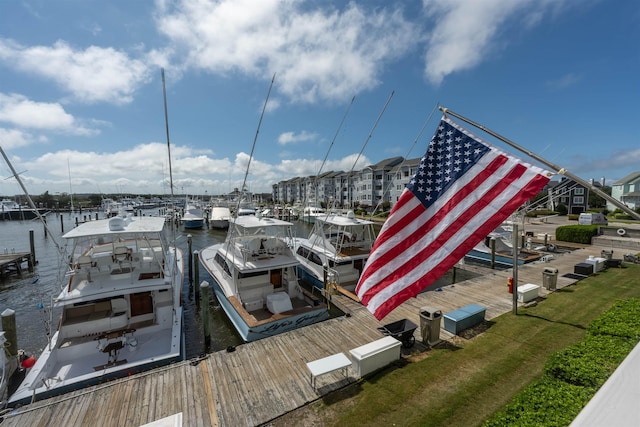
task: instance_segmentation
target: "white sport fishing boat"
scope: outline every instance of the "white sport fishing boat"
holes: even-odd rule
[[[353,211],[349,211],[346,215],[334,213],[316,217],[313,228],[308,238],[298,238],[295,245],[296,255],[300,263],[299,272],[301,278],[311,283],[319,289],[325,289],[327,281],[339,286],[338,290],[353,292],[376,238],[373,221],[356,218]],[[356,295],[347,295],[353,298]]]
[[[255,215],[240,216],[230,220],[229,229],[225,242],[207,247],[200,252],[201,263],[214,280],[213,287],[218,300],[227,315],[244,341],[249,342],[309,325],[329,318],[328,306],[299,285],[296,269],[299,264],[293,251],[294,240],[292,232],[292,223],[273,218],[262,218],[259,213]]]
[[[229,219],[232,217],[230,209],[226,200],[222,199],[218,199],[211,202],[210,215],[210,224],[212,228],[221,229],[227,229],[229,225]]]
[[[21,384],[9,399],[9,406],[13,407],[159,366],[183,359],[184,350],[182,326],[183,314],[180,297],[183,280],[183,262],[181,250],[169,246],[164,226],[164,217],[119,217],[85,222],[62,236],[73,249],[65,282],[60,293],[52,302],[52,310],[61,313],[58,329]]]

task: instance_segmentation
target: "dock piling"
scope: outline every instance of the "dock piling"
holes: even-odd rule
[[[188,245],[188,273],[189,283],[192,284],[193,282],[193,276],[192,269],[193,265],[192,250],[192,235],[188,233],[187,237]]]
[[[209,284],[207,281],[203,281],[200,285],[202,298],[202,319],[204,332],[205,346],[208,348],[210,344],[211,337],[211,333],[209,313]]]
[[[11,309],[6,309],[1,313],[2,323],[2,328],[5,333],[6,341],[7,339],[6,353],[9,358],[17,356],[18,347],[16,322],[15,311]]]
[[[496,240],[493,236],[490,240],[491,255],[491,259],[490,264],[491,269],[495,269],[495,252]]]
[[[193,252],[194,270],[194,283],[199,283],[199,250],[198,252],[197,250]],[[196,296],[198,296],[198,292],[196,292]]]
[[[34,236],[34,230],[29,230],[30,250],[30,260],[28,264],[29,264],[29,272],[33,272],[33,269],[37,262],[36,259],[35,249]]]

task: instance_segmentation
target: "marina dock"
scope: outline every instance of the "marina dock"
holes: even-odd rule
[[[513,295],[507,292],[507,279],[512,273],[510,269],[502,271],[485,269],[478,277],[423,293],[401,305],[380,323],[363,306],[341,295],[333,295],[331,303],[339,307],[346,315],[300,329],[236,347],[233,351],[220,351],[198,358],[31,404],[4,415],[3,426],[45,425],[104,426],[140,426],[178,413],[182,414],[183,425],[214,426],[251,426],[263,424],[358,380],[350,367],[347,376],[338,371],[317,378],[316,388],[312,386],[306,363],[340,352],[348,355],[350,350],[384,337],[377,328],[387,323],[406,318],[420,325],[420,307],[429,306],[446,313],[469,304],[479,304],[486,307],[486,321],[513,310]],[[593,245],[554,255],[548,262],[535,262],[518,267],[518,285],[535,284],[540,286],[540,301],[550,292],[543,288],[543,268],[558,268],[557,289],[573,285],[580,279],[573,275],[575,265],[610,248]],[[430,350],[421,341],[421,330],[415,330],[416,344],[410,348],[402,348],[403,357]],[[466,336],[454,336],[441,326],[440,339],[445,340],[464,340]]]
[[[32,271],[33,269],[32,257],[30,253],[26,252],[20,253],[10,253],[0,254],[0,282],[11,275],[17,275],[21,278],[25,263],[27,265],[28,271]]]

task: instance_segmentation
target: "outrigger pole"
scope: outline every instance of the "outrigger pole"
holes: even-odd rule
[[[47,225],[46,221],[41,214],[35,204],[31,197],[18,172],[14,169],[13,165],[6,154],[1,145],[0,148],[0,153],[4,159],[6,163],[10,169],[14,177],[23,191],[29,203],[35,214],[39,220],[43,225],[45,229],[52,237],[56,247],[60,255],[64,255],[64,252],[56,240],[53,234]]]
[[[622,210],[636,219],[640,221],[640,215],[621,202],[604,192],[597,187],[555,164],[520,146],[514,142],[479,124],[474,122],[469,119],[454,112],[445,107],[441,106],[439,108],[445,115],[449,114],[483,131],[527,155],[548,167],[555,170],[559,174],[564,176],[583,186],[592,190],[598,195]]]
[[[174,192],[173,194],[174,186],[173,188],[172,169],[171,161],[170,144],[170,138],[168,117],[167,100],[166,92],[165,79],[164,68],[161,68],[161,73],[163,93],[164,106],[165,126],[167,143],[169,164],[170,186],[170,192],[173,204]],[[172,223],[174,222],[172,218]]]
[[[259,120],[252,146],[250,155],[246,169],[241,189],[241,195],[238,199],[236,210],[236,217],[239,210],[242,199],[244,195],[247,179],[254,152],[260,129],[261,125],[266,109],[272,88],[275,80],[276,74],[274,73],[270,84],[266,98],[264,102],[261,114]]]

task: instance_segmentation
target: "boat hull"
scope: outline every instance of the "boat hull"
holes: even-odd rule
[[[465,255],[465,258],[477,261],[489,263],[491,262],[491,254],[476,250],[473,250]],[[507,266],[513,266],[513,261],[512,257],[495,254],[495,263],[500,265]],[[518,265],[523,265],[524,261],[518,259]]]
[[[183,219],[183,225],[185,229],[199,229],[203,228],[204,224],[204,219],[192,219],[194,220],[188,219]]]
[[[326,308],[313,311],[309,311],[277,320],[261,324],[257,326],[249,326],[224,293],[214,277],[213,284],[214,292],[220,304],[231,322],[242,339],[246,342],[251,342],[303,327],[329,319],[329,313]]]
[[[324,281],[319,278],[312,272],[302,266],[297,266],[297,274],[300,279],[318,289],[323,290],[324,288]]]
[[[24,210],[10,210],[0,211],[0,220],[14,221],[27,220],[32,220],[37,218],[37,213],[33,210],[26,209]],[[38,212],[43,216],[49,212],[46,210],[39,210]]]
[[[474,249],[465,255],[465,258],[483,262],[490,263],[491,261],[491,253],[486,252]],[[495,253],[494,259],[496,264],[502,265],[508,267],[513,266],[513,260],[512,256]],[[531,253],[526,253],[518,258],[517,264],[521,265],[538,260],[543,254]]]
[[[229,221],[227,220],[217,220],[213,219],[209,221],[212,228],[221,229],[227,229],[229,226]]]

